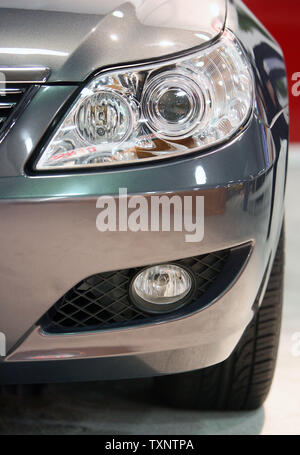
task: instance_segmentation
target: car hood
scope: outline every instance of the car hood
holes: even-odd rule
[[[50,82],[80,82],[97,69],[118,64],[150,60],[177,53],[206,43],[216,37],[224,26],[226,14],[226,0],[133,0],[125,2],[117,0],[0,0],[0,71],[6,67],[43,66],[51,69]]]

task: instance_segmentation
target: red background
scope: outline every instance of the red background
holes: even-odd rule
[[[290,103],[291,139],[293,142],[300,142],[300,97],[292,96],[291,89],[293,83],[292,78],[292,74],[300,71],[300,0],[243,0],[246,4],[266,27],[280,44],[284,52],[287,66],[289,83]]]

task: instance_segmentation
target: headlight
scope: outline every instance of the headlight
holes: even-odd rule
[[[47,145],[36,165],[37,170],[84,168],[162,158],[201,149],[227,140],[243,126],[248,117],[253,105],[253,77],[245,54],[231,32],[226,30],[219,41],[210,47],[167,63],[115,70],[98,75],[84,88],[69,110]]]

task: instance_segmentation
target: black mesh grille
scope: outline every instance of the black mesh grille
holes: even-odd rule
[[[129,269],[119,271],[96,274],[78,283],[55,304],[42,319],[41,324],[46,332],[68,332],[76,330],[85,330],[110,328],[130,325],[137,322],[152,322],[157,316],[147,314],[135,307],[130,300],[128,292],[131,279],[140,269]],[[203,296],[222,271],[229,255],[229,250],[227,250],[172,262],[180,265],[184,265],[192,270],[196,278],[197,287],[193,302]]]
[[[0,134],[4,128],[6,123],[12,117],[15,110],[28,88],[28,85],[16,83],[17,84],[4,83],[6,84],[0,82]]]

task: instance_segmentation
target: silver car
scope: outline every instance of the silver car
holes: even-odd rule
[[[284,201],[289,134],[288,95],[285,66],[281,48],[240,0],[97,0],[0,0],[0,295],[0,384],[25,384],[141,377],[155,377],[154,384],[164,399],[179,406],[218,409],[252,409],[261,405],[269,392],[275,366],[280,326],[284,257]]]

